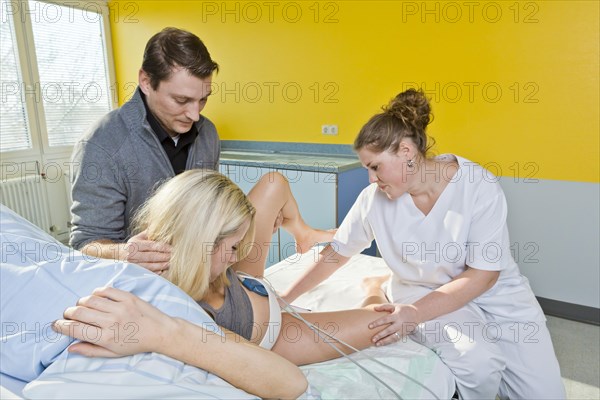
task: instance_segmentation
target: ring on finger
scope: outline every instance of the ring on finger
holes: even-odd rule
[[[395,332],[394,334],[397,339],[400,340],[401,338],[400,334],[398,333],[400,332]]]

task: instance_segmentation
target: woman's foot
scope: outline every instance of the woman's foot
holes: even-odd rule
[[[362,304],[362,307],[364,307],[375,304],[380,304],[388,302],[385,292],[382,286],[390,279],[391,273],[386,275],[367,277],[362,280],[361,286],[365,292],[365,299]]]
[[[309,228],[301,234],[295,237],[296,241],[296,252],[302,254],[307,252],[314,246],[320,243],[326,243],[331,242],[335,233],[338,229],[324,230]]]
[[[390,278],[391,274],[376,276],[367,277],[362,280],[361,286],[366,293],[368,295],[372,293],[377,293],[383,290],[382,285]]]

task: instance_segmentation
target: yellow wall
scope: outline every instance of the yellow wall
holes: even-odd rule
[[[145,43],[150,36],[167,25],[188,29],[201,37],[222,69],[215,79],[215,93],[204,112],[217,126],[222,139],[350,144],[363,123],[395,94],[414,84],[423,85],[432,98],[435,120],[428,132],[437,139],[436,153],[453,152],[488,166],[491,171],[509,177],[599,182],[599,3],[595,1],[458,1],[454,2],[420,1],[255,1],[146,1],[110,1],[112,36],[121,104],[133,91]],[[339,124],[339,137],[320,135],[321,124]]]

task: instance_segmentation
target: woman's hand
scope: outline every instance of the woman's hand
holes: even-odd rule
[[[163,344],[177,328],[177,320],[166,315],[153,306],[130,293],[110,287],[102,287],[94,290],[91,296],[84,297],[79,300],[76,306],[67,308],[62,316],[66,319],[55,321],[52,328],[56,331],[83,341],[70,346],[69,351],[91,357],[116,357],[146,352],[159,352]]]
[[[157,352],[213,373],[239,388],[262,398],[296,398],[306,390],[307,382],[300,369],[275,353],[261,348],[245,341],[235,334],[228,334],[224,337],[218,334],[209,333],[201,327],[181,319],[169,317],[156,308],[132,294],[110,287],[95,289],[92,295],[79,300],[77,306],[68,308],[64,313],[65,320],[56,320],[53,327],[56,331],[84,341],[70,346],[69,351],[92,357],[116,357],[145,352]]]
[[[375,311],[388,311],[390,314],[377,320],[370,324],[370,329],[387,324],[391,324],[373,337],[373,342],[377,345],[386,345],[399,340],[404,336],[414,331],[420,323],[434,319],[441,315],[449,313],[459,309],[494,286],[501,272],[474,269],[469,267],[466,270],[449,282],[445,284],[418,300],[413,304],[385,304],[375,307]]]
[[[377,346],[387,345],[399,341],[404,336],[409,334],[415,330],[418,324],[418,315],[416,306],[405,304],[393,304],[389,303],[379,305],[373,308],[376,311],[387,311],[389,314],[372,322],[369,326],[370,330],[385,325],[390,325],[372,337],[372,341]]]

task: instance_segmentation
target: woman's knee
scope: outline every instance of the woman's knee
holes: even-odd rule
[[[442,360],[451,370],[455,378],[458,391],[462,399],[494,399],[497,395],[502,378],[502,374],[506,366],[505,360],[499,349],[495,344],[489,343],[472,343],[472,346],[466,347],[450,347],[443,349],[435,349]]]
[[[426,336],[420,328],[420,342],[435,351],[455,375],[460,386],[472,388],[496,388],[491,390],[497,390],[499,384],[506,365],[506,361],[501,349],[497,343],[473,332],[469,335],[464,332],[447,328],[441,329],[433,336],[430,331]]]
[[[468,351],[461,354],[456,361],[456,373],[461,375],[461,380],[476,387],[483,387],[488,385],[497,389],[502,377],[502,373],[506,367],[506,361],[499,347],[492,343],[484,343],[473,347]]]
[[[261,186],[265,188],[269,188],[273,190],[289,187],[289,183],[286,177],[285,177],[279,172],[275,171],[271,171],[264,174],[258,181],[256,186]]]
[[[249,192],[248,197],[255,207],[271,211],[275,208],[284,204],[277,204],[285,201],[286,194],[290,192],[289,184],[286,178],[280,173],[275,171],[271,171],[263,175]]]

